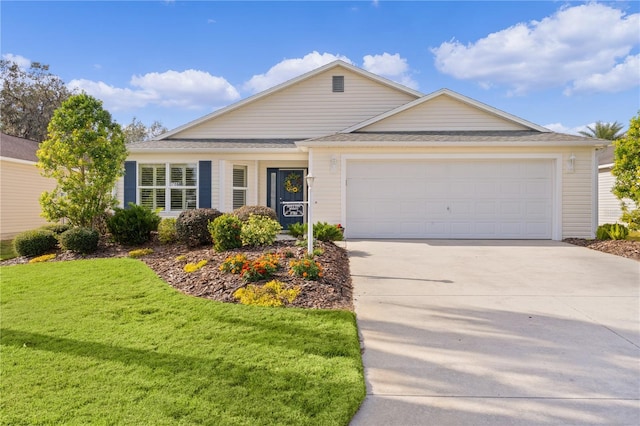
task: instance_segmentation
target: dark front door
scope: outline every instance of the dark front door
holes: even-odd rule
[[[270,168],[267,170],[268,176],[268,196],[267,205],[276,211],[278,215],[278,220],[284,229],[288,229],[289,225],[303,222],[306,210],[305,206],[303,202],[305,198],[305,183],[306,169],[274,169]]]

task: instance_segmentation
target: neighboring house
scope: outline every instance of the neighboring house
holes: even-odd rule
[[[121,180],[117,191],[123,204],[133,202],[164,210],[163,215],[176,216],[183,208],[210,207],[226,212],[245,204],[270,206],[276,210],[283,225],[303,220],[304,211],[288,202],[307,200],[308,189],[304,177],[309,174],[315,177],[311,191],[312,220],[344,225],[347,238],[561,239],[568,237],[593,238],[597,220],[597,173],[595,149],[608,141],[557,133],[444,88],[426,95],[338,60],[161,135],[154,140],[130,144],[125,177]]]
[[[56,187],[56,181],[42,176],[36,166],[37,159],[36,152],[39,146],[38,142],[7,135],[3,133],[0,136],[0,239],[4,240],[12,238],[17,234],[24,231],[36,228],[47,223],[45,219],[40,216],[41,208],[39,201],[40,194],[45,191],[49,191]]]
[[[612,189],[615,183],[615,176],[611,173],[614,163],[614,148],[612,145],[597,151],[598,171],[598,224],[601,225],[607,223],[619,223],[622,215],[621,205],[621,201],[613,194]],[[632,210],[635,205],[631,200],[625,200]]]

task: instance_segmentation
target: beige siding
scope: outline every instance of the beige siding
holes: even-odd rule
[[[562,205],[560,206],[562,226],[561,230],[562,238],[574,237],[583,238],[593,238],[593,224],[593,174],[592,149],[588,148],[563,149],[553,148],[471,148],[456,150],[437,147],[439,148],[406,148],[401,152],[406,155],[419,154],[494,154],[497,158],[502,154],[530,155],[541,154],[562,155],[562,182],[561,191]],[[399,152],[390,148],[380,149],[371,148],[365,149],[336,149],[314,148],[312,171],[317,178],[314,184],[314,221],[326,221],[332,223],[340,223],[342,219],[342,169],[342,156],[346,154],[395,154]],[[571,152],[576,156],[575,172],[570,172],[567,166]],[[338,158],[336,171],[331,170],[331,156]]]
[[[246,105],[176,134],[172,138],[301,138],[321,136],[339,131],[413,100],[415,97],[354,73],[345,69],[332,69]],[[332,79],[333,75],[343,75],[345,79],[345,91],[341,93],[332,93]]]
[[[497,130],[527,130],[529,128],[489,113],[447,96],[442,95],[365,127],[360,131],[444,131]]]
[[[611,173],[610,169],[602,169],[598,175],[598,224],[601,225],[607,223],[621,223],[622,210],[621,209],[621,201],[613,194],[612,189],[615,183],[615,176]],[[627,199],[625,203],[629,204],[632,208],[635,206],[633,202]]]
[[[595,237],[594,222],[594,199],[592,195],[594,186],[593,161],[592,157],[593,149],[583,148],[577,149],[565,150],[563,154],[563,194],[562,217],[563,226],[562,233],[564,238],[574,237],[579,238],[591,238]],[[575,172],[567,172],[567,165],[572,152],[575,156]]]
[[[50,191],[56,186],[54,180],[42,177],[33,162],[28,164],[9,160],[0,160],[0,167],[0,239],[9,239],[21,232],[39,227],[47,223],[40,215],[41,209],[39,202],[40,194],[45,191]]]

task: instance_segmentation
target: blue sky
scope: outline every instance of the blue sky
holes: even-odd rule
[[[310,2],[278,1],[108,1],[4,1],[0,2],[1,26],[1,55],[28,67],[30,60],[45,63],[72,88],[83,90],[100,99],[118,122],[126,126],[134,116],[148,125],[156,119],[171,129],[338,58],[426,93],[447,88],[556,131],[574,132],[597,121],[628,123],[640,110],[640,1],[587,2],[541,1],[446,1],[322,1]]]

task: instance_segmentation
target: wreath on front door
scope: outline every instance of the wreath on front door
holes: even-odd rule
[[[302,176],[296,173],[290,173],[285,179],[284,183],[285,191],[292,193],[299,193],[302,189]]]

